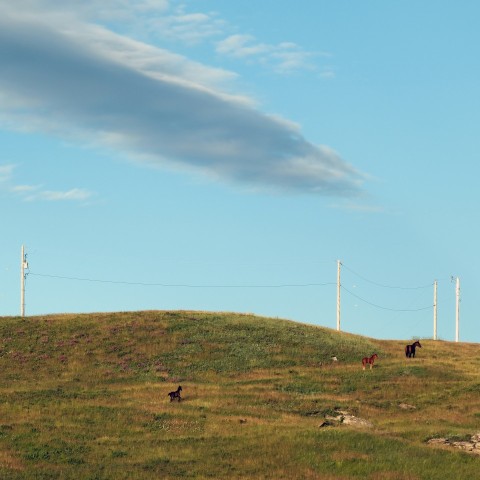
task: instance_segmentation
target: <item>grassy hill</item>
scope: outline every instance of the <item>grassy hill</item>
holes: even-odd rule
[[[148,479],[153,478],[250,479],[472,479],[478,477],[480,457],[454,448],[426,444],[428,439],[438,437],[462,439],[480,431],[480,345],[424,340],[415,359],[407,359],[402,352],[406,341],[381,341],[282,320],[235,314],[175,311],[43,316],[26,318],[1,317],[0,326],[0,479]],[[368,426],[352,426],[331,421],[321,428],[327,418],[336,417],[341,410],[369,422]],[[373,369],[362,371],[360,359],[375,352],[380,356]],[[170,402],[167,393],[182,385],[183,402]]]

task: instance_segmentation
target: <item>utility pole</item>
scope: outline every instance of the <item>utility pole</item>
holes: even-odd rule
[[[434,295],[433,314],[433,340],[437,340],[437,280],[435,280],[434,283]]]
[[[341,265],[341,261],[337,259],[337,331],[340,331],[340,293],[341,285],[340,281]]]
[[[24,245],[22,245],[21,250],[21,273],[20,277],[21,281],[21,292],[20,299],[21,297],[20,307],[20,311],[21,317],[25,317],[25,280],[26,276],[25,271],[28,267],[28,263],[26,259],[26,257]]]
[[[459,313],[460,293],[460,281],[459,277],[456,277],[456,338],[455,342],[459,342]]]

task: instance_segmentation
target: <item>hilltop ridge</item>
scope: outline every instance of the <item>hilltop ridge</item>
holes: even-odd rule
[[[480,410],[478,368],[480,361],[480,345],[424,340],[415,359],[406,359],[403,350],[405,342],[373,339],[291,321],[231,313],[180,311],[150,311],[91,314],[47,315],[27,318],[3,317],[0,322],[1,413],[0,438],[0,476],[7,478],[158,478],[325,478],[471,478],[476,469],[475,457],[449,448],[429,445],[427,441],[435,437],[468,438],[479,431]],[[363,419],[368,428],[338,424],[320,425],[339,410]],[[372,370],[362,370],[361,359],[376,352],[379,356]],[[182,402],[170,402],[167,392],[182,386]]]

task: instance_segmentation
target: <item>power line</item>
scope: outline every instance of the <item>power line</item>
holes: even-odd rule
[[[368,301],[350,291],[343,286],[341,288],[351,295],[364,302],[368,304],[377,308],[390,311],[403,312],[413,312],[425,310],[429,309],[433,307],[433,305],[430,305],[426,307],[422,307],[417,309],[395,309],[378,305]]]
[[[144,282],[132,282],[124,281],[106,280],[87,278],[71,277],[37,273],[29,272],[29,275],[41,277],[60,279],[72,281],[77,281],[126,285],[149,286],[181,288],[262,288],[294,288],[315,287],[320,286],[335,285],[335,282],[315,283],[293,284],[258,285],[217,285],[179,284],[156,283]]]
[[[413,290],[427,288],[433,286],[433,282],[427,285],[411,287],[397,286],[388,285],[375,282],[366,278],[353,270],[346,266],[342,262],[342,266],[349,271],[365,281],[372,284],[380,287],[394,289]]]

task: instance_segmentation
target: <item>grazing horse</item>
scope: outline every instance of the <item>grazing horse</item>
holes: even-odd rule
[[[371,365],[370,366],[370,369],[372,369],[375,359],[379,357],[378,356],[375,352],[371,357],[364,357],[362,360],[362,366],[364,371],[365,369],[367,364]]]
[[[174,399],[178,399],[178,402],[182,401],[181,400],[180,392],[182,391],[182,387],[180,386],[179,386],[176,391],[173,391],[167,394],[170,396],[170,401],[171,403]]]
[[[414,343],[410,345],[406,345],[405,350],[405,354],[407,358],[415,357],[415,351],[416,347],[422,347],[419,341],[415,341]]]

